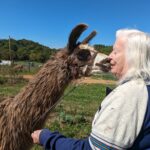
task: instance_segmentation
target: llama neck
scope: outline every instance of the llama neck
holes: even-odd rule
[[[14,103],[19,111],[20,109],[20,114],[19,114],[21,117],[28,116],[24,118],[29,119],[25,121],[32,126],[36,121],[37,119],[40,123],[41,122],[40,117],[46,112],[59,100],[63,93],[65,89],[71,80],[71,73],[68,69],[68,64],[64,61],[60,60],[58,61],[54,60],[56,61],[50,61],[46,63],[40,71],[30,83],[14,98]]]

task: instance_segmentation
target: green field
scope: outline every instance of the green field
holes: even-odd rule
[[[116,81],[117,79],[113,74],[109,73],[99,73],[101,74],[96,74],[91,77],[94,79],[101,79],[108,80],[112,80]]]

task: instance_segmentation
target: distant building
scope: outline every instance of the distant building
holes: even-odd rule
[[[11,65],[11,61],[7,60],[0,60],[0,65],[9,65],[10,66]]]

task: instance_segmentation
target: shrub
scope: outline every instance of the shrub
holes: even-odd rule
[[[1,77],[0,75],[0,84],[3,84],[7,82],[7,79],[5,77]]]

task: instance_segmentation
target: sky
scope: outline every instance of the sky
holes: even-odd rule
[[[141,30],[145,32],[150,33],[150,19],[149,14],[150,0],[0,0],[0,39],[8,39],[9,36],[17,40],[24,39],[30,40],[34,41],[51,48],[61,48],[65,47],[67,43],[68,37],[71,31],[77,24],[84,23],[88,25],[88,29],[83,33],[79,40],[80,41],[90,33],[91,31],[96,30],[98,34],[94,38],[90,43],[91,45],[98,44],[109,45],[113,45],[115,38],[115,33],[117,29],[124,28],[135,28]]]

